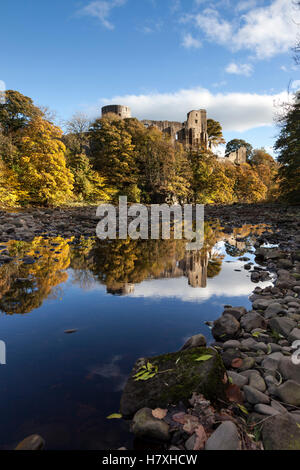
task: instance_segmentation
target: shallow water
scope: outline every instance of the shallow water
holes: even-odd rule
[[[109,449],[132,445],[132,437],[128,431],[128,424],[121,420],[106,420],[107,415],[118,411],[121,391],[136,358],[178,350],[190,335],[202,333],[211,341],[210,329],[204,324],[219,317],[225,304],[251,306],[248,297],[255,286],[239,258],[244,255],[254,261],[252,247],[256,237],[267,228],[246,226],[235,230],[232,235],[224,234],[219,224],[205,225],[205,245],[201,252],[186,252],[184,241],[117,241],[103,242],[93,239],[70,240],[38,237],[32,243],[13,241],[1,244],[0,255],[8,252],[14,259],[9,263],[0,266],[0,339],[6,342],[6,365],[0,365],[0,449],[12,448],[28,434],[39,433],[45,438],[48,449]],[[33,264],[24,264],[25,256],[34,257]],[[73,334],[65,334],[69,329],[77,329]]]

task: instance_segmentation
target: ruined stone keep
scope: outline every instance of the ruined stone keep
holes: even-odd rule
[[[184,123],[173,121],[165,121],[143,120],[144,125],[148,127],[151,126],[155,126],[163,132],[168,134],[174,142],[178,142],[182,144],[186,147],[194,148],[201,147],[206,149],[208,145],[207,122],[207,112],[203,109],[190,111],[187,115],[187,119]]]

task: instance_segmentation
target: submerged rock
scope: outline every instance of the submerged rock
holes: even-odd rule
[[[131,429],[135,436],[142,439],[158,440],[163,441],[167,441],[170,439],[169,426],[167,423],[160,419],[154,417],[150,408],[143,408],[137,412],[134,416],[132,423]]]
[[[20,451],[29,450],[41,450],[43,449],[45,445],[45,441],[44,440],[40,435],[35,434],[27,437],[19,443],[15,449],[16,450],[22,450]]]
[[[164,409],[167,405],[187,401],[192,396],[193,392],[201,393],[208,399],[214,402],[220,398],[224,399],[225,388],[224,381],[225,368],[219,354],[213,348],[195,348],[167,354],[145,359],[138,359],[126,384],[121,398],[120,411],[124,417],[130,417],[137,411],[144,407],[155,408],[159,407]],[[152,377],[144,381],[136,381],[134,375],[148,362],[158,368],[157,373]],[[196,361],[201,358],[205,360]]]

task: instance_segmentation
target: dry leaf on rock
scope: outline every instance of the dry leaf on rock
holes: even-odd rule
[[[161,419],[161,420],[165,418],[167,414],[167,409],[155,408],[157,409],[152,410],[152,413],[153,417],[158,418],[156,419]]]

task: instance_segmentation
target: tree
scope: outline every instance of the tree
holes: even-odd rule
[[[294,103],[287,110],[281,121],[281,130],[279,135],[275,144],[275,149],[278,153],[278,162],[280,165],[278,172],[278,178],[281,194],[283,198],[289,201],[299,203],[300,201],[300,138],[300,102],[296,99]]]
[[[33,103],[32,99],[28,97],[23,95],[17,91],[12,90],[8,90],[4,92],[4,100],[0,102],[0,124],[4,135],[8,135],[12,132],[15,132],[29,125],[31,120],[42,116],[43,112],[37,107]]]
[[[67,151],[67,166],[71,171],[74,177],[73,190],[77,198],[81,201],[93,202],[102,201],[107,201],[113,196],[114,192],[113,190],[107,187],[105,179],[101,177],[99,173],[93,169],[89,159],[84,153],[74,155]]]
[[[219,122],[212,119],[208,119],[207,122],[207,126],[208,138],[209,146],[210,150],[213,146],[216,146],[220,144],[224,144],[225,142],[222,131],[222,127],[220,123]]]
[[[131,136],[126,129],[126,123],[115,115],[109,116],[108,114],[105,118],[97,119],[92,125],[89,132],[90,140],[90,152],[91,160],[95,169],[105,178],[110,186],[118,190],[118,194],[127,196],[133,201],[139,201],[139,191],[137,185],[137,169],[135,157],[134,147]]]
[[[65,154],[66,150],[65,145],[61,142],[62,133],[61,129],[46,121],[39,117],[29,124],[26,134],[22,139],[21,146],[21,156],[18,167],[19,177],[24,189],[29,193],[30,202],[35,204],[58,205],[65,203],[72,197],[73,180],[73,176],[70,170],[66,167]]]
[[[233,139],[227,143],[225,153],[228,154],[237,150],[241,147],[246,147],[247,151],[246,155],[248,160],[251,156],[253,148],[251,144],[247,143],[245,140],[241,139]]]
[[[89,147],[89,136],[88,132],[91,124],[90,121],[85,114],[81,113],[76,113],[66,124],[68,134],[64,135],[63,140],[67,147],[75,154],[79,154],[86,153]]]
[[[26,192],[22,190],[16,176],[12,170],[8,168],[4,161],[0,158],[0,203],[2,207],[13,207],[18,206],[20,201],[24,201],[26,198]]]
[[[271,167],[276,165],[276,163],[273,157],[263,148],[259,149],[254,149],[250,158],[249,161],[252,165],[262,165],[260,164],[266,165]]]

